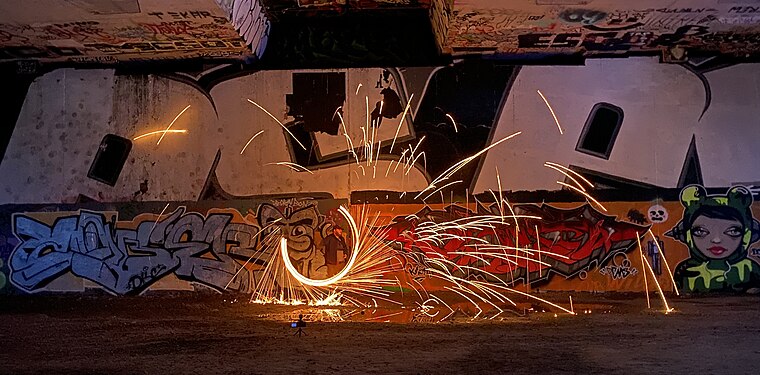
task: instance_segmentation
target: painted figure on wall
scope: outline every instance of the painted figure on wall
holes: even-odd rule
[[[748,258],[748,247],[760,238],[760,223],[752,216],[751,207],[753,199],[750,191],[742,186],[733,187],[724,195],[708,195],[703,186],[691,185],[682,190],[680,200],[684,207],[683,219],[673,228],[665,234],[684,243],[689,249],[689,258],[683,261],[676,267],[675,278],[680,289],[690,292],[725,291],[743,291],[753,287],[760,287],[760,266],[753,260]]]
[[[327,269],[327,277],[331,277],[339,273],[345,266],[350,251],[343,236],[343,228],[337,225],[333,227],[333,232],[323,240],[321,252],[324,256]]]
[[[276,230],[280,231],[284,237],[288,239],[288,252],[292,263],[301,274],[308,277],[312,277],[315,270],[321,266],[324,262],[315,250],[315,234],[318,230],[320,222],[320,215],[315,205],[313,204],[298,208],[288,206],[283,210],[275,206],[266,203],[261,205],[258,211],[258,219],[263,227],[272,225],[265,233]]]

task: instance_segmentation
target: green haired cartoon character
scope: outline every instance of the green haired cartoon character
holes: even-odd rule
[[[690,257],[677,265],[674,277],[680,289],[689,292],[724,291],[741,291],[760,286],[760,267],[754,260],[747,258],[749,245],[760,239],[760,224],[751,214],[752,194],[747,188],[739,186],[733,187],[724,195],[708,195],[703,186],[691,185],[683,189],[680,195],[681,202],[685,208],[682,220],[673,228],[665,234],[685,244],[689,247]]]

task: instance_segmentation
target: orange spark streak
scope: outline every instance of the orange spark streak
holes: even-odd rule
[[[303,172],[303,171],[307,172],[311,174],[315,174],[307,168],[295,163],[287,162],[276,162],[272,163],[268,163],[264,165],[279,165],[286,166],[297,172]]]
[[[460,183],[463,181],[461,180],[456,180],[458,181],[454,181],[442,186],[424,198],[423,197],[423,201],[427,199],[431,196],[437,192],[438,192],[445,188],[455,184]]]
[[[536,241],[536,242],[538,249],[538,260],[541,261],[541,249],[540,244],[539,233],[537,225],[535,225]],[[539,266],[539,278],[543,277],[542,276],[542,270]]]
[[[573,307],[572,296],[569,296],[570,306],[571,313],[575,315]]]
[[[157,224],[160,219],[160,217],[164,214],[165,210],[169,207],[169,203],[166,204],[166,205],[159,214],[150,231],[148,232],[149,234],[150,235],[155,228]]]
[[[243,153],[249,145],[256,137],[264,132],[264,130],[262,130],[258,132],[251,138],[249,140],[243,148],[240,153],[242,155]]]
[[[671,279],[673,287],[673,289],[677,296],[681,295],[680,294],[679,292],[672,273],[668,263],[660,246],[657,240],[657,239],[653,233],[650,228],[648,231],[658,249],[659,253],[662,257],[665,264],[666,264],[666,268]]]
[[[586,191],[584,187],[580,184],[578,180],[577,180],[569,174],[555,166],[545,163],[544,166],[555,170],[563,174],[575,183],[581,190]]]
[[[295,136],[283,123],[262,106],[255,102],[250,99],[247,99],[247,101],[253,104],[270,116],[273,119],[295,140],[304,150],[308,150],[306,148]]]
[[[642,269],[643,276],[644,277],[645,289],[647,304],[648,308],[651,308],[651,305],[649,295],[648,284],[646,272]],[[644,262],[645,260],[642,247],[641,248],[641,244],[639,240],[639,235],[637,231],[637,239],[639,247],[640,252],[640,256],[642,263],[642,268],[644,267]]]
[[[446,113],[445,115],[452,121],[454,127],[455,133],[458,133],[458,130],[456,122],[452,116],[450,114]]]
[[[540,90],[537,90],[537,92],[541,97],[550,111],[553,117],[561,135],[563,134],[563,131],[558,120],[556,115],[553,109],[546,98]]]
[[[546,161],[545,164],[552,165],[563,169],[575,175],[585,182],[592,188],[594,188],[594,185],[587,179],[575,171],[560,164],[554,163],[555,162]]]
[[[165,131],[162,135],[157,142],[157,145],[159,145],[161,141],[174,123],[175,123],[180,116],[185,113],[185,111],[191,107],[191,105],[187,105],[172,121],[169,125],[165,130]]]
[[[643,250],[641,246],[640,237],[639,239],[639,234],[637,231],[637,239],[642,258],[650,272],[654,280],[666,310],[665,311],[666,314],[671,312],[674,310],[669,307],[661,287],[655,273],[654,273],[653,269],[646,258],[643,255]]]
[[[482,150],[471,156],[464,159],[450,167],[440,175],[440,176],[433,180],[430,185],[418,193],[413,199],[418,199],[425,192],[435,187],[436,184],[451,177],[455,173],[462,168],[467,164],[481,155],[505,141],[510,139],[522,133],[518,131],[490,145]]]
[[[388,153],[392,152],[393,148],[394,145],[399,133],[405,117],[410,107],[411,101],[414,95],[415,94],[412,94],[405,108],[401,118],[395,134],[390,148]]]
[[[608,211],[604,206],[595,199],[592,197],[587,193],[573,186],[563,182],[557,181],[556,182],[561,185],[568,187],[576,191],[595,203],[600,207],[606,212]]]
[[[179,130],[161,130],[149,132],[138,136],[132,139],[135,140],[135,141],[145,137],[161,133],[165,134],[166,133],[187,133],[187,130],[183,129]]]

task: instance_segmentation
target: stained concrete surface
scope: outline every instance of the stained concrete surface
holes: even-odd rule
[[[703,373],[756,374],[760,365],[760,298],[753,296],[683,297],[671,299],[677,311],[668,315],[647,308],[643,296],[574,296],[578,316],[552,313],[503,314],[492,320],[472,320],[462,313],[443,323],[381,323],[378,318],[367,322],[307,322],[306,335],[298,338],[286,320],[309,308],[285,306],[266,306],[231,300],[229,296],[186,294],[160,294],[137,297],[85,296],[80,295],[0,297],[0,374],[52,373],[57,374],[325,374],[330,373],[353,374],[572,374],[690,374]],[[657,299],[652,307],[659,308]],[[590,308],[591,314],[581,313]]]

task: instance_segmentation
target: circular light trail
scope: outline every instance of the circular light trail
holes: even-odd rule
[[[326,279],[311,279],[301,274],[291,263],[287,248],[287,240],[284,236],[280,241],[280,247],[281,253],[285,267],[291,275],[301,283],[306,285],[318,287],[328,286],[340,280],[350,271],[354,264],[358,255],[359,245],[358,247],[359,237],[359,232],[356,222],[345,207],[341,206],[338,211],[344,216],[348,223],[353,237],[353,250],[349,260],[345,267],[338,274]]]

